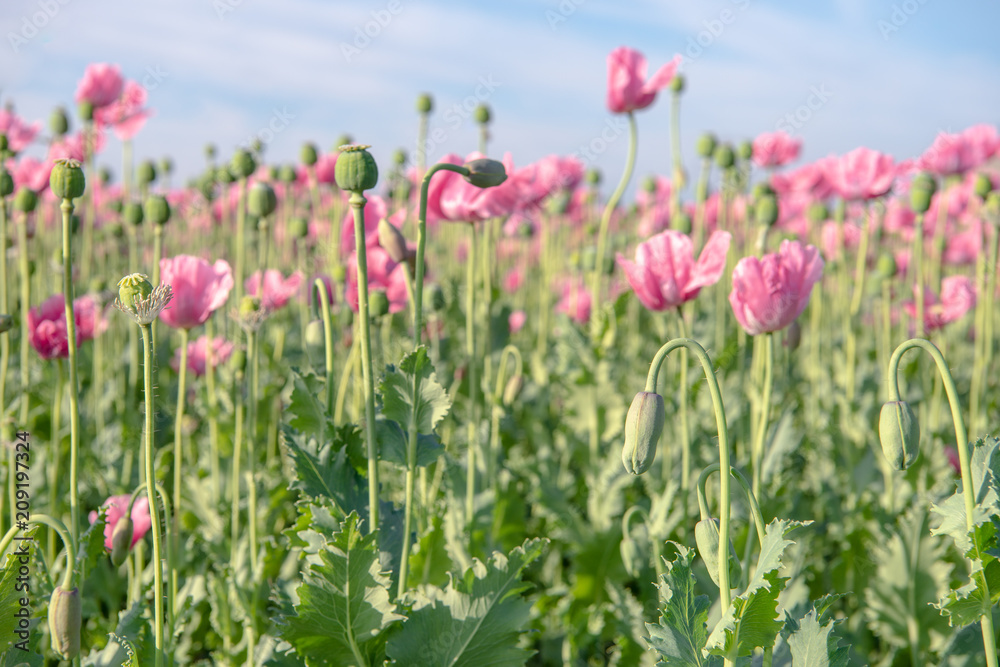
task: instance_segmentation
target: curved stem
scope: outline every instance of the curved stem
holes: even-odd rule
[[[79,390],[77,375],[77,351],[76,328],[73,305],[72,255],[71,246],[71,217],[74,208],[72,200],[64,199],[61,204],[63,228],[62,234],[63,272],[63,286],[67,331],[69,374],[70,430],[70,497],[71,520],[70,531],[75,541],[78,536],[79,527],[78,484],[79,412],[78,398]]]
[[[152,561],[154,572],[154,605],[155,667],[162,667],[164,646],[163,639],[163,593],[160,525],[154,490],[155,484],[153,439],[154,427],[153,375],[152,371],[153,357],[153,344],[150,324],[140,325],[143,341],[144,361],[145,425],[145,480],[150,513],[153,548]]]
[[[607,235],[611,217],[629,182],[634,168],[637,150],[637,126],[633,112],[628,112],[627,117],[629,125],[629,142],[625,168],[620,182],[606,204],[599,226],[594,270],[592,275],[591,292],[591,320],[592,326],[596,323],[599,310],[601,287],[601,276],[603,275],[604,257],[606,250]]]
[[[750,483],[738,468],[731,466],[730,471],[732,476],[741,486],[746,494],[759,542],[763,544],[765,529],[761,511],[756,497],[752,490]],[[701,519],[711,519],[711,514],[707,505],[705,488],[707,479],[711,474],[720,470],[719,464],[714,463],[704,469],[700,475],[697,484],[698,499]]]
[[[730,469],[730,463],[728,429],[721,392],[710,357],[699,343],[691,339],[684,338],[673,340],[663,345],[656,354],[648,372],[645,391],[655,393],[658,374],[666,355],[675,349],[684,347],[691,351],[701,364],[707,380],[713,404],[719,439],[719,460],[720,469]],[[720,478],[720,509],[719,514],[720,544],[727,544],[729,537],[730,509],[730,477],[723,474]],[[731,592],[727,558],[719,558],[719,576],[721,604],[723,615],[731,603]]]
[[[324,333],[325,364],[326,378],[326,404],[328,414],[332,416],[334,408],[334,383],[333,379],[334,359],[332,324],[330,309],[329,298],[324,281],[317,278],[314,284],[318,294],[323,323]],[[320,433],[320,441],[323,442],[323,425],[321,422]]]
[[[683,504],[686,515],[690,487],[691,457],[690,428],[688,424],[687,409],[688,405],[687,350],[683,348],[680,351],[680,412],[678,421],[681,434],[682,456],[682,475],[681,486],[683,498]],[[677,306],[678,329],[679,337],[684,339],[687,335],[686,326],[683,313],[682,306]],[[666,479],[666,465],[667,457],[664,456],[664,479]]]

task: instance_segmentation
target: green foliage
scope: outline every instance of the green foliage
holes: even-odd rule
[[[415,411],[418,434],[431,434],[435,427],[450,411],[451,401],[443,387],[439,384],[425,347],[421,346],[404,357],[398,368],[390,365],[386,367],[386,371],[379,385],[379,390],[382,395],[383,413],[386,417],[398,423],[404,430],[408,429]],[[415,378],[419,381],[418,395],[414,401],[413,384]]]

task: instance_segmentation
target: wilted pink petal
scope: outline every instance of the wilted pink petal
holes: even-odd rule
[[[657,93],[668,85],[674,77],[676,70],[682,59],[680,55],[675,55],[670,62],[662,66],[648,81],[646,80],[647,66],[646,58],[639,51],[623,46],[615,49],[608,55],[607,108],[614,113],[623,113],[646,108],[654,101]]]

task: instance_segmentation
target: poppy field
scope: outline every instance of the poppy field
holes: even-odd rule
[[[781,130],[748,138],[706,133],[691,147],[678,141],[686,87],[681,56],[663,65],[621,46],[607,57],[606,111],[627,126],[628,155],[620,173],[600,173],[577,155],[552,155],[526,165],[491,140],[492,108],[477,106],[478,150],[430,161],[401,149],[380,165],[368,150],[380,137],[339,137],[327,152],[308,142],[295,165],[269,162],[260,143],[224,155],[210,143],[198,177],[178,183],[170,160],[136,159],[132,139],[153,123],[144,88],[111,64],[91,63],[77,83],[74,113],[56,108],[45,127],[7,107],[0,115],[0,442],[0,665],[594,666],[997,667],[1000,584],[1000,462],[997,327],[1000,133],[988,123],[938,135],[922,154],[898,158],[864,146],[802,164],[802,140]],[[662,175],[634,174],[645,117],[668,106],[672,140]],[[425,146],[435,98],[422,94],[411,118],[418,146]],[[109,133],[123,142],[121,157],[103,147]]]

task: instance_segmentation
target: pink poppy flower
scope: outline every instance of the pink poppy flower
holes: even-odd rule
[[[23,156],[15,162],[8,160],[7,167],[13,178],[16,188],[27,188],[39,193],[43,192],[49,187],[50,174],[53,164],[52,162],[42,162],[30,156]]]
[[[828,164],[839,159],[834,156],[830,156],[788,171],[775,173],[771,179],[771,183],[778,195],[787,195],[796,194],[808,196],[815,200],[825,200],[833,194],[833,188],[827,177]]]
[[[117,100],[122,92],[124,83],[119,66],[105,63],[93,63],[86,68],[83,79],[79,82],[74,99],[78,104],[85,101],[90,103],[96,109],[108,106]]]
[[[975,306],[976,300],[976,292],[971,280],[965,276],[950,276],[942,280],[940,300],[930,289],[924,289],[924,323],[927,330],[935,330],[959,319]],[[908,302],[903,305],[910,317],[916,317],[916,303]]]
[[[749,335],[781,330],[795,320],[806,307],[813,286],[821,277],[824,264],[819,252],[813,245],[803,246],[800,242],[785,240],[781,245],[778,253],[768,254],[759,259],[753,256],[740,259],[733,271],[733,288],[728,298],[737,320]]]
[[[39,355],[46,360],[68,357],[68,334],[65,315],[64,296],[57,293],[38,306],[29,310],[28,315],[29,342]],[[103,311],[92,297],[85,295],[74,300],[74,320],[77,346],[95,337],[106,330],[108,324]]]
[[[637,297],[650,310],[659,311],[677,307],[698,295],[702,287],[714,284],[719,280],[724,270],[731,237],[730,233],[718,230],[712,233],[697,261],[694,260],[692,242],[689,236],[675,230],[667,230],[640,244],[636,250],[636,259],[634,263],[626,259],[619,253],[617,259]]]
[[[510,269],[506,274],[502,282],[504,290],[509,293],[516,293],[524,283],[524,271],[522,267],[518,266]]]
[[[683,58],[678,54],[668,63],[664,65],[647,81],[647,60],[641,53],[633,49],[623,46],[615,49],[608,55],[607,108],[614,113],[624,113],[645,108],[652,104],[658,92],[667,86],[674,77],[676,70]]]
[[[560,300],[553,309],[557,312],[565,314],[572,320],[580,324],[586,324],[590,319],[592,303],[590,293],[582,278],[577,278],[564,281],[561,290],[562,294]]]
[[[932,144],[918,159],[919,168],[942,176],[960,173],[977,168],[1000,150],[1000,138],[995,127],[983,123],[968,128],[960,133],[954,134],[942,132],[937,135]]]
[[[654,188],[652,192],[647,191],[645,187],[641,188],[636,195],[636,201],[639,207],[640,219],[637,230],[639,235],[647,238],[668,229],[670,225],[670,202],[672,187],[671,180],[661,176],[656,176],[654,180]]]
[[[448,171],[436,175],[432,181],[428,193],[428,203],[427,218],[428,223],[442,220],[471,223],[511,214],[521,205],[526,181],[515,177],[515,171],[510,154],[505,154],[503,161],[508,178],[502,185],[489,188],[479,188],[469,183],[459,174]],[[461,165],[468,161],[485,157],[475,151],[464,160],[457,155],[451,154],[444,156],[439,162]]]
[[[369,291],[384,291],[389,301],[389,313],[401,312],[407,304],[406,278],[404,273],[407,269],[406,263],[398,264],[391,259],[386,251],[380,246],[376,245],[366,248],[366,256],[368,273]],[[358,312],[357,254],[352,252],[347,264],[345,297],[354,312]]]
[[[207,335],[202,335],[197,340],[188,343],[188,358],[187,365],[189,370],[193,372],[196,377],[202,377],[205,373],[207,364],[211,363],[213,368],[225,363],[230,357],[234,349],[234,343],[228,341],[221,337],[213,338],[210,346]],[[176,348],[170,363],[173,370],[179,373],[180,365],[181,349]]]
[[[263,309],[270,311],[275,311],[285,306],[289,300],[300,288],[304,279],[300,271],[296,271],[285,280],[279,270],[269,269],[263,274],[263,289],[261,289],[261,270],[256,271],[245,280],[244,287],[247,294],[251,296],[260,296]]]
[[[793,138],[783,131],[777,131],[772,133],[762,133],[755,138],[752,145],[753,149],[752,156],[753,161],[760,167],[779,167],[797,159],[800,153],[802,143],[801,139]]]
[[[85,142],[84,133],[81,131],[71,135],[67,135],[60,140],[53,141],[49,149],[46,161],[51,162],[63,158],[71,158],[82,162],[85,161]],[[95,126],[95,131],[90,134],[89,142],[93,153],[98,153],[104,148],[105,136],[101,128]]]
[[[125,84],[121,97],[111,104],[95,111],[95,121],[103,125],[111,127],[119,140],[124,141],[132,139],[143,126],[148,118],[152,116],[153,111],[145,107],[147,96],[147,90],[137,82],[129,80]]]
[[[18,153],[25,149],[35,138],[41,128],[41,123],[37,121],[31,124],[27,124],[10,109],[0,109],[0,134],[6,134],[8,142],[8,149],[14,153]]]
[[[173,328],[191,329],[205,323],[213,312],[224,305],[234,284],[231,268],[227,261],[221,259],[212,264],[201,258],[189,255],[178,255],[172,258],[164,258],[160,260],[161,283],[170,285],[173,290],[173,298],[169,307],[161,312],[160,318],[164,323]]]
[[[846,200],[872,199],[886,194],[891,188],[897,172],[891,156],[864,147],[860,147],[838,158],[830,159],[826,164],[826,176],[838,195]]]
[[[109,497],[101,506],[108,507],[104,532],[106,549],[112,550],[112,537],[114,529],[120,519],[125,516],[131,496],[127,494]],[[130,517],[133,523],[133,534],[130,548],[134,547],[136,543],[144,537],[151,527],[151,519],[149,513],[148,498],[145,493],[141,493],[132,506]],[[99,515],[96,510],[90,512],[88,517],[91,524],[95,523]]]
[[[365,232],[365,242],[367,246],[378,245],[378,224],[381,219],[386,217],[388,213],[388,203],[379,195],[369,195],[364,210]],[[349,208],[342,222],[341,231],[341,252],[344,257],[355,250],[355,230],[353,213]],[[404,216],[405,211],[401,210]]]
[[[337,158],[337,153],[332,154],[325,154],[318,156],[317,162],[314,166],[315,169],[317,182],[321,184],[335,184],[335,166]]]
[[[852,250],[856,249],[860,243],[861,229],[858,225],[850,222],[845,222],[841,225],[834,221],[828,221],[823,224],[821,231],[821,241],[824,257],[829,261],[834,260],[840,256],[841,240],[845,249]]]
[[[521,330],[526,322],[526,314],[524,310],[517,310],[510,313],[508,320],[509,330],[510,334],[514,334]]]

